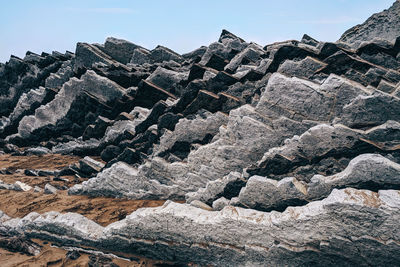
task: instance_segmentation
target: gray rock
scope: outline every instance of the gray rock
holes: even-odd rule
[[[306,57],[306,58],[299,61],[287,60],[283,63],[280,66],[277,71],[286,75],[291,76],[310,78],[313,75],[320,69],[326,66],[327,64],[314,58],[310,57]]]
[[[213,211],[213,208],[212,208],[208,205],[198,200],[193,200],[190,204],[191,206],[199,208],[205,210],[209,211]]]
[[[343,114],[339,117],[334,120],[335,123],[341,123],[346,125],[350,127],[355,127],[359,128],[364,127],[371,127],[382,124],[389,120],[393,120],[400,121],[400,98],[383,93],[376,93],[378,94],[367,96],[359,96],[350,103],[343,108]]]
[[[250,208],[255,208],[261,210],[284,210],[287,206],[299,205],[328,196],[334,188],[343,188],[350,187],[364,189],[369,189],[370,187],[387,188],[397,188],[400,184],[400,165],[389,160],[382,156],[375,154],[363,154],[351,160],[347,168],[343,171],[332,176],[315,175],[308,184],[299,181],[293,177],[289,177],[278,181],[259,176],[252,176],[247,183],[242,189],[239,195],[240,204]]]
[[[29,191],[33,188],[32,187],[22,182],[18,181],[16,181],[15,184],[15,186],[20,188],[21,189],[16,191]]]
[[[253,266],[262,265],[268,262],[274,265],[309,265],[316,262],[326,265],[334,264],[347,265],[350,257],[352,263],[359,265],[379,265],[392,266],[399,256],[399,237],[396,225],[400,217],[400,199],[398,190],[383,190],[376,192],[347,188],[340,190],[335,189],[326,199],[310,203],[303,207],[290,207],[281,213],[273,211],[269,213],[228,206],[221,211],[209,211],[188,205],[168,202],[161,207],[155,208],[140,209],[118,222],[102,227],[79,214],[50,212],[42,215],[33,212],[21,219],[11,219],[5,215],[0,226],[10,230],[23,232],[30,238],[48,239],[64,244],[96,247],[100,250],[116,251],[142,255],[155,258],[170,259],[178,263],[217,264],[221,266],[242,265]]]
[[[56,188],[50,184],[46,184],[44,189],[44,193],[47,194],[56,194],[58,190],[56,189],[58,188]]]
[[[245,185],[245,181],[240,173],[236,172],[232,172],[228,174],[228,175],[216,180],[208,182],[205,188],[201,188],[196,192],[191,192],[186,195],[186,202],[190,203],[193,201],[198,200],[203,202],[212,204],[214,201],[223,196],[230,198],[234,196],[237,196],[240,191],[241,187]]]
[[[223,209],[224,208],[229,205],[230,201],[227,199],[223,197],[222,197],[218,199],[213,202],[212,206],[213,210],[219,211]]]
[[[179,84],[183,81],[188,79],[188,72],[178,72],[166,69],[162,67],[157,67],[157,68],[146,80],[166,90],[171,93],[180,95],[180,91],[179,87],[183,87]]]
[[[228,65],[226,65],[224,69],[229,71],[231,72],[235,72],[238,67],[242,64],[243,64],[244,60],[249,61],[254,63],[258,63],[260,61],[261,57],[265,52],[262,48],[262,47],[254,43],[251,43],[231,60]]]
[[[377,38],[389,41],[394,41],[400,34],[399,26],[400,24],[400,19],[398,15],[400,11],[400,2],[396,0],[392,6],[388,9],[381,12],[373,15],[369,18],[362,24],[357,25],[348,30],[343,34],[339,40],[340,42],[344,42],[352,47],[357,48],[361,43],[365,41],[369,41]]]
[[[100,141],[96,139],[90,139],[85,141],[78,139],[74,140],[76,141],[65,142],[67,143],[61,143],[57,145],[52,148],[52,153],[57,154],[69,154],[78,152],[83,151],[91,151],[95,150],[99,147],[100,143]]]
[[[116,62],[110,57],[110,56],[106,54],[98,47],[94,45],[83,43],[78,42],[76,48],[75,54],[76,56],[75,58],[74,71],[78,71],[81,68],[91,68],[93,64],[98,63],[102,63],[106,65],[111,65]]]
[[[49,77],[45,80],[45,88],[47,88],[52,89],[57,91],[61,88],[63,84],[69,80],[73,75],[73,72],[71,60],[68,60],[63,63],[60,68],[56,73],[51,73]]]
[[[149,58],[150,52],[150,51],[146,49],[142,48],[138,48],[133,51],[132,56],[130,62],[131,64],[140,65],[147,63],[151,63],[152,61],[150,57]]]
[[[40,155],[51,154],[52,152],[51,150],[45,147],[35,147],[33,148],[29,148],[23,152],[26,154],[29,155]]]
[[[34,192],[42,193],[44,190],[38,186],[35,186],[34,188]]]
[[[36,110],[34,115],[24,117],[21,121],[18,128],[18,132],[21,137],[26,138],[30,137],[31,133],[43,127],[50,125],[54,125],[58,122],[66,117],[72,105],[77,97],[87,92],[101,101],[105,103],[112,101],[124,95],[125,95],[124,89],[114,82],[98,75],[93,71],[88,71],[80,78],[82,79],[73,78],[63,85],[60,91],[52,101],[47,104],[42,106]]]
[[[100,172],[103,167],[104,169],[105,164],[95,160],[88,156],[85,157],[79,161],[79,167],[80,171],[87,175],[89,175]]]
[[[125,64],[129,63],[133,53],[134,53],[135,49],[140,48],[139,46],[128,41],[112,37],[108,37],[105,42],[104,45],[101,50],[110,56],[114,59],[124,64]]]
[[[163,46],[158,45],[155,49],[151,50],[149,56],[152,62],[155,63],[161,63],[165,61],[174,61],[179,63],[184,61],[183,57],[177,53]]]

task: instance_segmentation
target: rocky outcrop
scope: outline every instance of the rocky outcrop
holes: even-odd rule
[[[343,42],[355,48],[359,47],[363,43],[375,39],[380,39],[392,42],[400,35],[400,31],[398,26],[400,25],[400,20],[399,16],[400,10],[400,2],[396,0],[390,8],[379,13],[374,14],[363,23],[355,26],[344,33],[338,41]]]
[[[192,262],[204,265],[210,264],[219,266],[244,265],[261,265],[268,261],[274,265],[284,265],[288,264],[305,265],[315,264],[332,266],[354,264],[363,266],[372,265],[395,266],[399,251],[399,236],[395,227],[399,219],[399,190],[383,190],[372,192],[367,190],[345,189],[339,190],[335,189],[327,198],[313,202],[302,207],[291,207],[283,212],[263,212],[229,206],[220,211],[209,211],[184,204],[168,202],[163,207],[142,209],[131,214],[127,218],[106,227],[102,227],[80,215],[71,213],[63,214],[51,212],[42,215],[32,213],[21,219],[4,219],[0,226],[11,231],[23,232],[29,237],[40,238],[75,246],[88,246],[120,253],[139,254],[158,259],[164,259],[178,263]]]
[[[34,168],[0,170],[2,193],[29,194],[37,204],[36,198],[57,199],[61,198],[90,199],[90,204],[102,199],[122,198],[130,203],[169,200],[163,207],[141,209],[129,215],[116,205],[111,212],[119,221],[103,227],[78,213],[93,208],[77,205],[67,210],[77,213],[31,213],[21,219],[0,214],[0,245],[12,249],[10,238],[18,237],[16,249],[35,254],[35,246],[28,240],[38,238],[59,245],[129,257],[147,257],[182,265],[238,266],[285,265],[305,266],[372,265],[396,266],[399,255],[400,123],[400,80],[399,35],[396,26],[399,1],[390,8],[345,33],[339,43],[320,42],[305,34],[301,41],[292,40],[259,46],[223,30],[218,41],[182,55],[162,46],[149,50],[124,40],[109,38],[102,44],[77,43],[75,55],[69,52],[37,55],[28,51],[24,59],[13,57],[0,68],[0,154],[23,155],[40,159],[47,153],[80,155],[81,159],[56,171]],[[19,182],[9,181],[14,174],[22,177]],[[100,265],[101,260],[92,257],[91,263]],[[17,209],[20,215],[26,209]]]
[[[125,94],[125,90],[113,82],[109,80],[99,76],[92,71],[88,71],[81,79],[73,78],[63,85],[60,91],[56,96],[54,100],[47,104],[39,108],[35,111],[35,115],[27,116],[21,120],[18,130],[18,134],[23,138],[29,138],[37,131],[49,125],[55,127],[60,124],[63,128],[63,122],[71,112],[79,97],[86,97],[95,98],[97,101],[106,105]],[[84,117],[87,114],[74,114],[76,119]],[[64,125],[65,128],[68,125]]]

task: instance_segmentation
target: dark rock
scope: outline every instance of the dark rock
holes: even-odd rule
[[[135,106],[145,107],[146,108],[150,108],[156,103],[161,100],[165,100],[169,97],[176,99],[176,96],[161,88],[148,81],[142,80],[139,84],[137,92],[135,98]]]
[[[393,5],[388,9],[381,12],[373,15],[369,18],[362,24],[357,25],[346,31],[341,37],[338,41],[344,42],[351,46],[356,48],[363,42],[372,40],[377,38],[389,41],[394,41],[400,34],[400,18],[398,15],[400,12],[400,1],[395,1]]]
[[[115,158],[121,153],[121,149],[117,146],[113,145],[108,145],[101,153],[101,158],[102,160],[107,162]]]
[[[105,267],[118,267],[118,265],[112,262],[112,259],[101,255],[90,255],[89,258],[88,267],[100,267],[98,266]]]
[[[55,187],[50,184],[46,184],[44,189],[44,193],[47,194],[56,194],[58,190],[57,189],[56,187]]]
[[[129,62],[133,53],[136,48],[139,48],[139,46],[132,43],[128,41],[111,37],[110,37],[105,40],[104,48],[102,50],[116,60],[124,64],[130,63]]]
[[[131,148],[125,148],[124,150],[117,158],[118,161],[123,161],[129,164],[131,164],[140,163],[141,159],[141,157],[140,153],[135,150]]]
[[[73,251],[68,251],[66,254],[66,258],[72,260],[76,260],[82,255],[76,250],[71,250]]]
[[[213,68],[214,69],[220,71],[224,70],[225,66],[230,62],[217,54],[213,54],[205,65],[207,67]]]
[[[209,111],[214,112],[218,111],[220,109],[221,105],[221,101],[219,96],[211,92],[204,90],[200,90],[198,93],[197,97],[189,104],[183,112],[185,116],[187,115],[196,113],[197,111],[203,108]]]
[[[173,112],[168,112],[159,117],[157,124],[158,130],[159,131],[162,129],[167,129],[173,131],[177,122],[179,121],[179,119],[183,117],[182,115],[171,113]]]
[[[79,163],[79,171],[86,175],[92,175],[101,171],[101,170],[104,166],[104,164],[93,159],[87,156],[86,157],[80,160]]]

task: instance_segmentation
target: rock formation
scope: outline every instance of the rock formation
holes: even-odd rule
[[[54,177],[39,186],[19,181],[11,182],[9,177],[0,183],[0,189],[26,193],[59,195],[68,192],[69,197],[88,196],[92,199],[108,197],[130,200],[167,200],[162,207],[140,209],[108,225],[100,225],[80,214],[79,209],[69,213],[47,212],[32,212],[20,218],[0,212],[0,247],[34,256],[42,249],[30,239],[48,240],[59,246],[105,252],[124,257],[144,257],[174,264],[193,264],[217,266],[277,266],[343,266],[397,266],[400,255],[400,63],[399,1],[392,7],[345,32],[338,42],[320,42],[305,34],[301,41],[291,40],[262,46],[247,42],[224,29],[218,41],[183,55],[162,46],[150,50],[124,40],[109,38],[102,44],[78,43],[75,52],[36,55],[29,51],[24,59],[13,57],[0,67],[0,149],[6,154],[43,157],[48,153],[78,155],[80,160],[59,170],[9,168],[0,171],[2,176],[20,173],[33,177]],[[54,182],[65,182],[63,187]]]

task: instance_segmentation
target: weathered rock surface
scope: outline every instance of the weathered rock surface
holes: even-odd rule
[[[274,265],[294,264],[299,265],[346,265],[350,264],[395,266],[399,251],[399,237],[397,228],[393,227],[399,219],[400,202],[399,191],[393,190],[374,191],[350,189],[334,190],[326,199],[313,202],[302,207],[291,207],[281,213],[273,211],[268,213],[229,206],[220,211],[209,211],[184,204],[168,202],[162,207],[142,209],[133,213],[123,220],[112,224],[104,228],[80,215],[71,213],[63,214],[52,212],[41,215],[33,212],[22,219],[10,219],[6,217],[0,226],[13,231],[23,232],[29,237],[37,237],[78,246],[90,246],[108,250],[149,256],[159,259],[166,259],[179,263],[194,262],[200,264],[215,264],[221,266],[228,266],[233,264],[248,265],[261,265],[268,261]]]
[[[182,55],[162,46],[149,50],[124,40],[109,38],[102,44],[77,43],[75,54],[68,52],[37,55],[29,51],[23,59],[12,56],[7,64],[0,64],[0,153],[42,158],[51,153],[81,155],[81,160],[56,171],[45,168],[2,168],[0,172],[6,182],[0,182],[1,192],[35,197],[85,199],[96,202],[98,197],[126,198],[131,200],[186,200],[186,204],[167,202],[163,207],[139,210],[128,216],[118,209],[113,213],[120,221],[103,227],[77,213],[91,208],[78,205],[68,210],[76,213],[60,214],[52,211],[44,214],[31,213],[23,218],[11,218],[0,212],[0,246],[32,254],[38,253],[29,239],[38,238],[62,246],[97,250],[98,254],[111,253],[125,257],[147,257],[182,265],[189,264],[224,266],[276,266],[372,266],[396,266],[399,258],[400,180],[400,63],[399,0],[390,9],[373,16],[364,23],[348,30],[337,43],[318,41],[305,34],[301,41],[291,40],[261,46],[244,40],[224,29],[217,42]],[[110,264],[100,256],[89,259],[92,265]],[[14,175],[22,177],[16,182],[11,180]],[[10,246],[13,239],[17,246]]]
[[[365,42],[369,41],[373,39],[381,39],[389,41],[393,41],[400,35],[400,31],[398,27],[400,23],[399,12],[400,14],[400,2],[396,0],[390,8],[379,13],[374,14],[363,23],[355,26],[344,33],[338,41],[344,42],[349,45],[356,48],[361,44]]]

